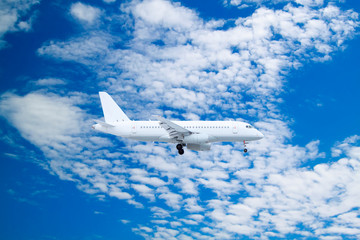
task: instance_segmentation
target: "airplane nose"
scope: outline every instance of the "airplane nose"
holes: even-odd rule
[[[259,131],[258,130],[257,135],[259,138],[260,139],[264,138],[264,135]]]

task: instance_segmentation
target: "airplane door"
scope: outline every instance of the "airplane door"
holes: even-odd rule
[[[136,125],[134,122],[131,127],[131,132],[132,134],[136,134]]]
[[[236,123],[234,123],[233,128],[233,134],[237,134],[238,132],[238,127]]]

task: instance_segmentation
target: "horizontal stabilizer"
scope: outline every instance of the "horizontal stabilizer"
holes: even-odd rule
[[[93,120],[98,124],[99,124],[104,127],[109,127],[107,128],[112,127],[116,127],[114,125],[104,122],[97,120]]]

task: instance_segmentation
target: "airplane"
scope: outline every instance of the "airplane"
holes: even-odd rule
[[[177,144],[176,148],[179,154],[183,156],[185,145],[189,150],[202,151],[210,151],[212,142],[244,142],[244,152],[247,152],[246,144],[248,141],[261,140],[264,136],[261,132],[248,123],[237,121],[171,121],[160,116],[155,116],[157,121],[131,121],[107,92],[99,92],[100,99],[104,115],[105,122],[97,120],[93,120],[97,123],[91,128],[101,132],[139,141],[166,142]]]

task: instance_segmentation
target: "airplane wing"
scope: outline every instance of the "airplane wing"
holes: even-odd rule
[[[189,135],[193,133],[192,132],[164,118],[159,116],[155,116],[160,122],[160,126],[164,128],[167,131],[171,138],[173,138],[179,140],[183,140],[184,137]]]

